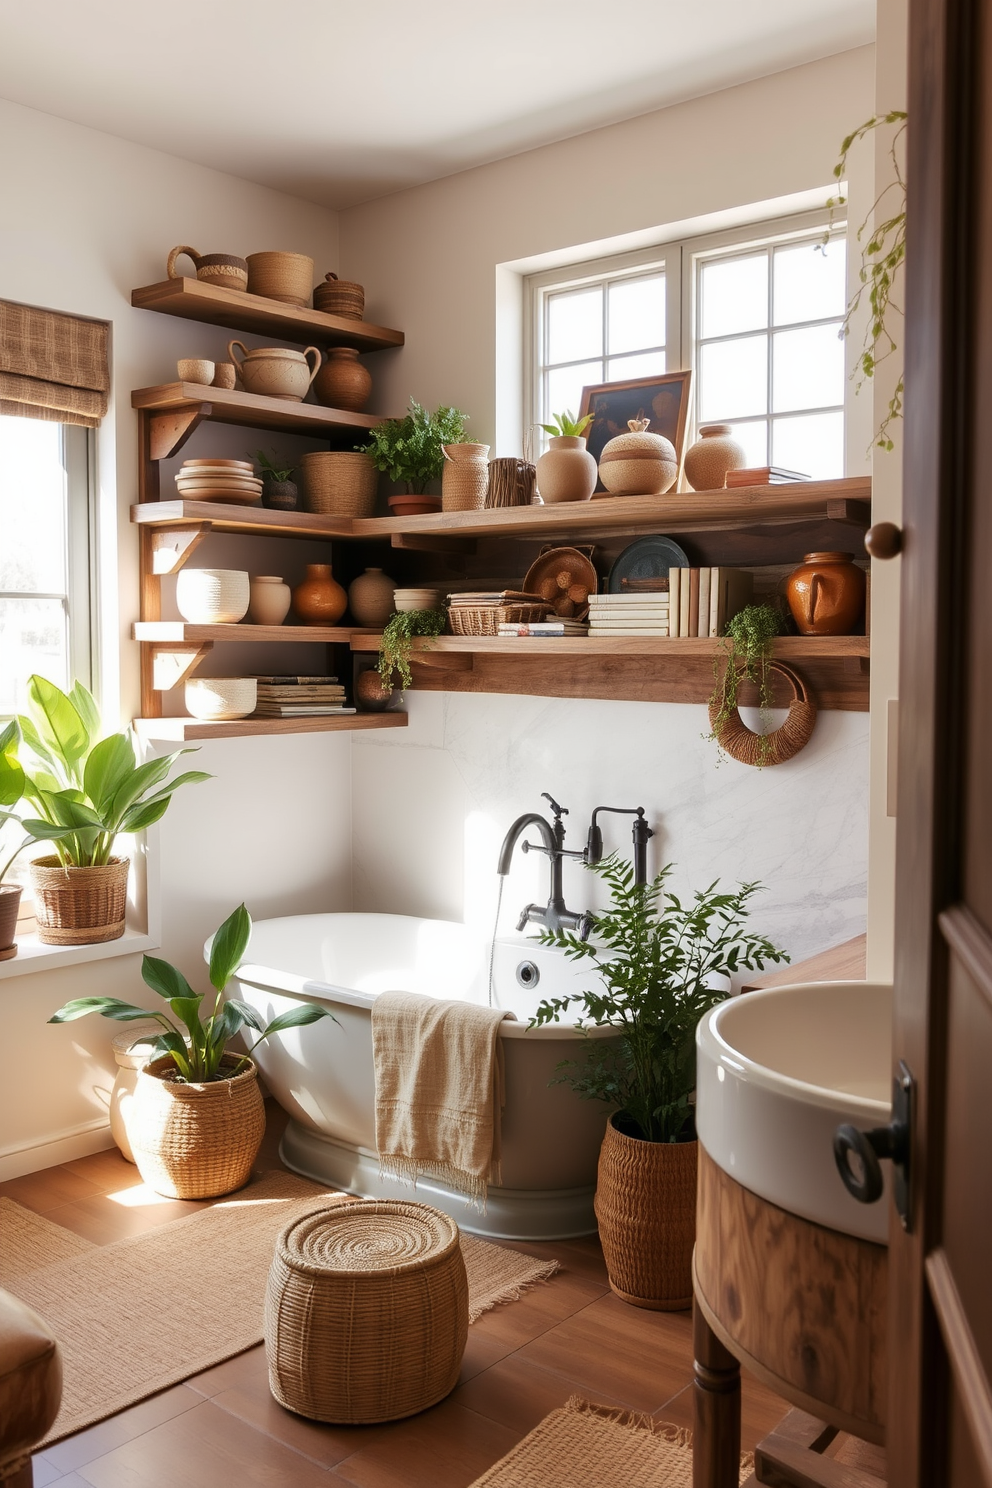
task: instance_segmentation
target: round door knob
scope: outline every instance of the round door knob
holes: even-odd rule
[[[881,560],[893,559],[902,550],[903,531],[895,524],[887,521],[875,524],[869,528],[865,536],[865,547],[871,557]]]

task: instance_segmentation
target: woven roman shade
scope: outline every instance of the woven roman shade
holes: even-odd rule
[[[95,428],[107,411],[109,387],[108,324],[102,322],[0,300],[0,414],[34,418]]]

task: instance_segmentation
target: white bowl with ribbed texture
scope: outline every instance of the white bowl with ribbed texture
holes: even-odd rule
[[[196,677],[188,680],[185,685],[185,703],[190,715],[201,720],[218,721],[244,718],[254,712],[257,701],[257,681],[255,677],[239,678],[220,678]]]
[[[180,613],[187,622],[194,624],[237,623],[247,614],[250,598],[249,572],[215,569],[182,568],[177,578],[176,601]]]

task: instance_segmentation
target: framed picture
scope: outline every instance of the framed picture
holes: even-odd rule
[[[665,436],[674,446],[680,469],[689,412],[692,370],[680,370],[638,379],[591,386],[583,388],[580,416],[591,412],[593,421],[586,431],[587,448],[598,463],[605,444],[615,436],[628,432],[628,420],[649,418],[649,431]]]

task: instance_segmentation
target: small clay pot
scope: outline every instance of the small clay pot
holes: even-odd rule
[[[685,477],[693,490],[702,491],[724,488],[728,471],[745,468],[747,457],[743,446],[731,437],[731,426],[727,424],[712,424],[700,427],[699,438],[685,455],[684,466]]]
[[[293,611],[304,624],[334,626],[344,613],[347,606],[347,594],[343,587],[335,581],[329,564],[307,564],[305,580],[293,590]]]
[[[803,563],[790,574],[786,582],[786,593],[791,613],[801,634],[831,636],[859,633],[864,615],[866,591],[865,572],[855,564],[851,552],[818,552],[805,555]]]
[[[250,581],[250,595],[248,615],[250,621],[255,624],[266,625],[282,625],[289,611],[292,600],[292,593],[289,587],[280,576],[264,575],[253,575]]]
[[[356,623],[363,626],[382,627],[395,611],[394,596],[396,584],[381,568],[367,568],[364,573],[353,580],[348,589],[349,608]]]
[[[394,690],[384,684],[379,672],[374,668],[370,668],[360,673],[355,684],[355,696],[356,706],[363,712],[380,712],[386,710],[395,694]]]
[[[19,885],[0,885],[0,960],[10,959],[17,955],[17,948],[15,940],[17,918],[22,890]]]
[[[177,370],[180,381],[194,384],[211,385],[215,376],[216,367],[214,361],[202,359],[180,359],[177,363]]]
[[[237,377],[237,370],[233,362],[215,363],[215,369],[212,386],[223,389],[234,390],[236,385]]]
[[[270,509],[290,511],[297,509],[298,501],[298,487],[294,481],[268,481],[263,479],[261,498],[263,507]]]
[[[362,411],[367,403],[372,390],[372,378],[367,368],[358,361],[358,349],[347,347],[334,347],[327,352],[327,359],[316,375],[313,385],[315,399],[324,406],[355,412]]]
[[[546,504],[590,500],[596,487],[597,469],[595,458],[588,452],[585,438],[576,436],[553,436],[549,442],[550,447],[538,460],[536,470],[537,490]]]

